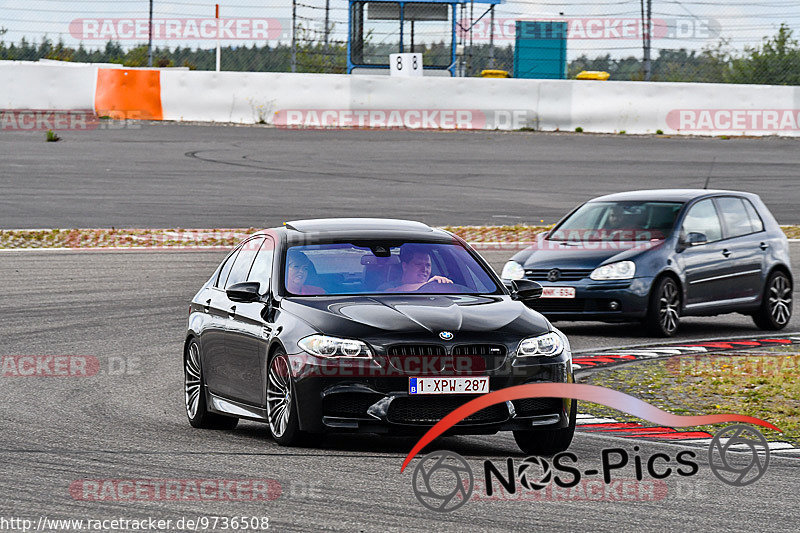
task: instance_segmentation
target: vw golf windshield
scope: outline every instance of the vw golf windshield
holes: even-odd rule
[[[597,201],[584,204],[574,212],[551,232],[547,237],[548,240],[583,242],[590,241],[647,241],[665,239],[672,232],[676,218],[684,203],[677,202],[640,201]]]

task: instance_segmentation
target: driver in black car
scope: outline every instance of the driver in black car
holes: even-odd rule
[[[401,246],[399,257],[401,262],[402,272],[401,284],[399,286],[387,289],[390,292],[405,292],[416,291],[424,285],[431,282],[449,284],[453,284],[452,280],[443,276],[431,276],[432,264],[430,253],[422,246],[411,244],[405,244]]]

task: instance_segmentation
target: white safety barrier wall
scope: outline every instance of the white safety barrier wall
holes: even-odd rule
[[[570,129],[581,127],[586,131],[612,133],[623,131],[630,133],[654,133],[659,129],[666,133],[713,135],[777,135],[800,136],[800,87],[753,85],[676,83],[608,82],[588,82],[570,81]]]
[[[572,131],[579,127],[588,132],[644,134],[649,133],[721,135],[775,135],[800,136],[800,87],[708,84],[457,78],[394,78],[383,76],[363,76],[263,73],[162,72],[161,84],[164,119],[252,123],[262,122],[280,127],[368,127],[454,129],[492,129],[511,130],[525,128],[548,131]]]
[[[228,122],[237,123],[275,123],[275,114],[281,110],[310,108],[321,109],[341,109],[349,107],[352,76],[341,75],[270,73],[206,72],[190,71],[162,71],[161,78],[163,120]]]
[[[89,65],[69,66],[28,62],[0,61],[0,110],[93,110],[98,66]]]
[[[719,135],[769,135],[800,136],[800,87],[779,86],[558,80],[496,79],[423,77],[415,78],[395,78],[384,76],[221,72],[161,70],[146,85],[156,92],[147,95],[146,115],[165,120],[272,124],[277,127],[350,127],[501,130],[532,129],[544,131],[573,131],[579,127],[588,132],[643,134],[648,133]],[[95,66],[70,66],[9,62],[0,62],[0,109],[94,109],[95,94],[103,95],[104,110],[113,108],[119,94],[120,106],[136,117],[138,87],[132,83],[98,87],[98,74]]]

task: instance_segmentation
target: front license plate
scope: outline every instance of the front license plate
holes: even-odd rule
[[[575,298],[576,291],[574,287],[555,287],[551,286],[549,287],[543,287],[541,298]]]
[[[409,394],[480,394],[489,392],[489,377],[411,377],[409,380]]]

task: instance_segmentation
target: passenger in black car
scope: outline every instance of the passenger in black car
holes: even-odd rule
[[[306,284],[309,274],[314,269],[313,264],[304,253],[292,250],[287,255],[286,289],[291,293],[298,295],[318,295],[326,293],[321,287]]]

